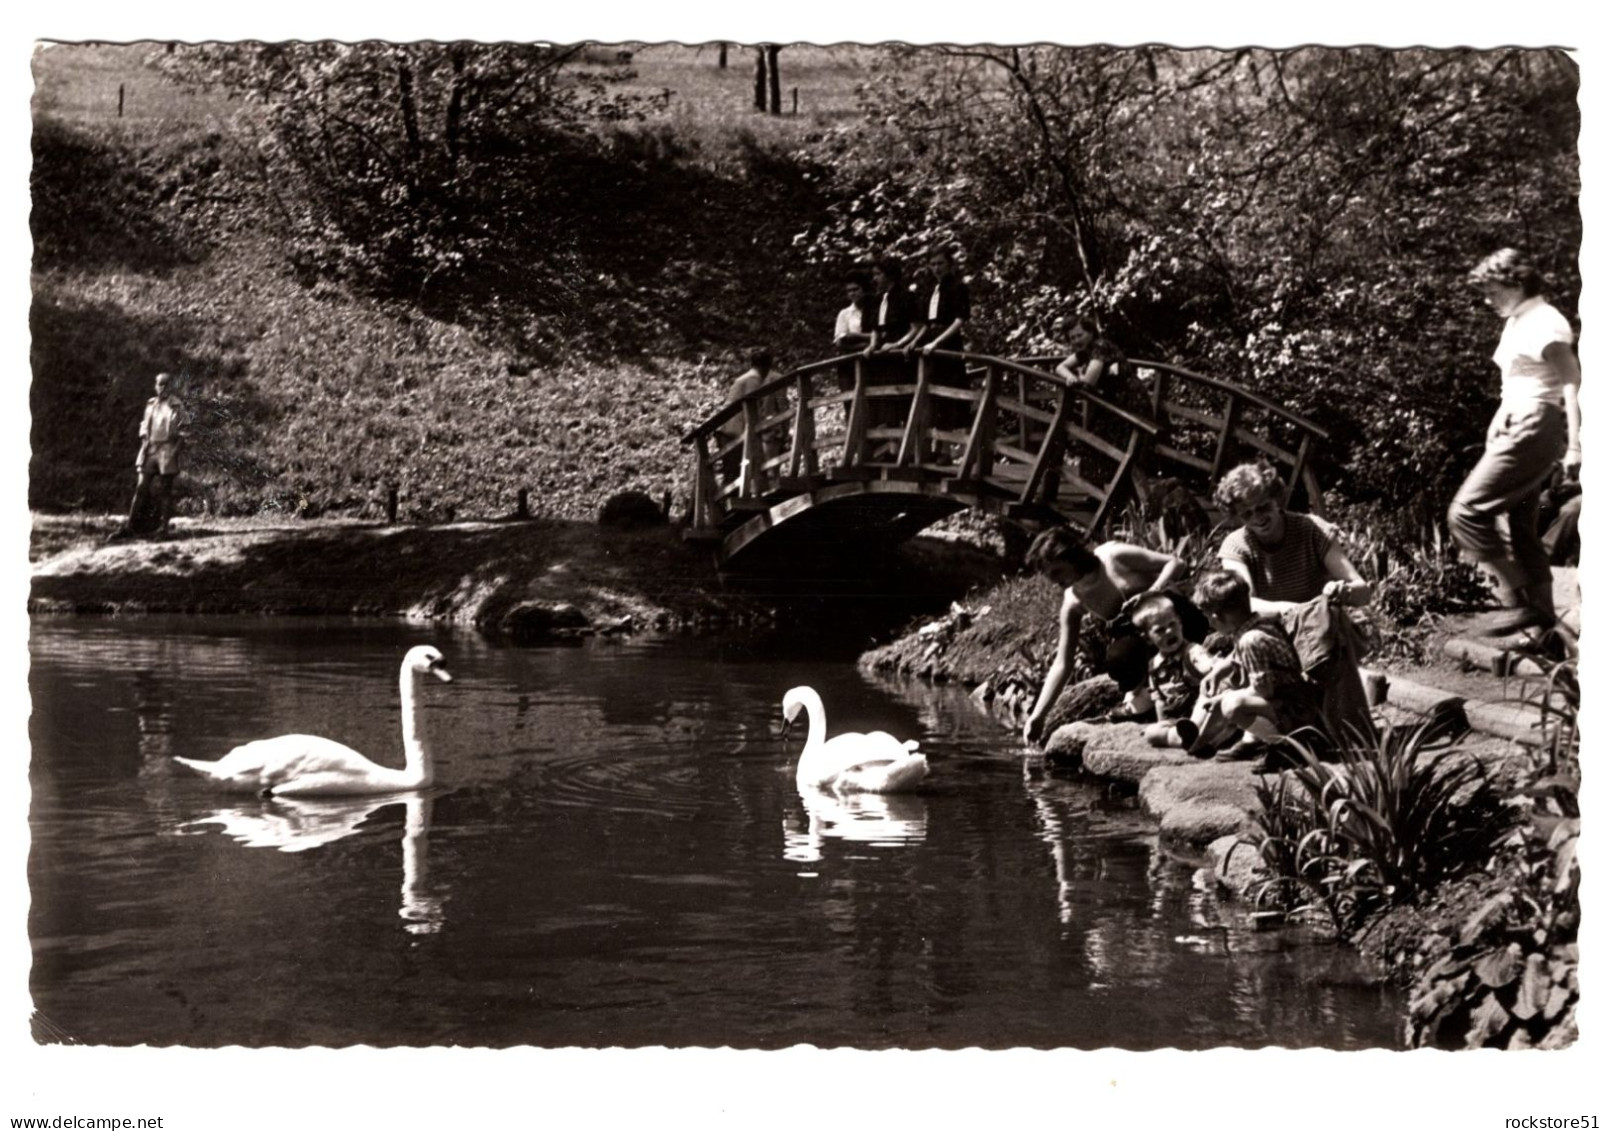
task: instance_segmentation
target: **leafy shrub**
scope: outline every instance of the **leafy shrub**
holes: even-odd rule
[[[1579,737],[1574,725],[1580,695],[1574,663],[1562,663],[1551,672],[1541,710],[1544,723],[1551,722],[1548,743],[1538,749],[1529,778],[1512,800],[1527,811],[1527,819],[1504,838],[1489,868],[1503,887],[1463,921],[1456,936],[1448,940],[1448,952],[1421,975],[1410,1001],[1407,1041],[1413,1046],[1526,1048],[1560,1046],[1574,1041],[1579,987],[1580,868],[1577,853],[1580,830]]]
[[[1349,559],[1376,590],[1374,600],[1363,613],[1373,652],[1423,662],[1430,635],[1438,617],[1482,607],[1490,601],[1490,588],[1476,565],[1462,560],[1444,529],[1440,504],[1423,496],[1390,508],[1378,503],[1348,504],[1332,497],[1326,499],[1327,516],[1336,523]]]
[[[1339,763],[1324,763],[1303,743],[1287,739],[1302,761],[1272,786],[1260,782],[1258,822],[1263,834],[1255,846],[1272,875],[1253,892],[1258,901],[1294,913],[1322,909],[1341,935],[1353,933],[1370,914],[1388,903],[1404,901],[1482,862],[1509,827],[1503,804],[1479,763],[1456,748],[1435,749],[1450,727],[1434,719],[1408,730],[1385,728],[1373,750],[1343,746]]]

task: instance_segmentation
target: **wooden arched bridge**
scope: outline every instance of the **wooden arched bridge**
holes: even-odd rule
[[[1008,358],[938,351],[928,355],[852,355],[815,362],[774,378],[712,414],[683,438],[693,448],[693,502],[689,537],[711,541],[724,568],[746,561],[855,546],[873,554],[966,507],[1014,520],[1029,529],[1066,522],[1089,534],[1103,531],[1143,484],[1158,478],[1180,479],[1209,514],[1212,485],[1233,464],[1262,454],[1282,470],[1287,501],[1300,485],[1315,508],[1320,498],[1311,465],[1315,445],[1328,437],[1317,425],[1249,390],[1166,363],[1138,360],[1125,362],[1131,382],[1122,405],[1053,372],[1058,358]]]

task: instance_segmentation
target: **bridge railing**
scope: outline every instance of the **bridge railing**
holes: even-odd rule
[[[757,511],[821,483],[859,479],[898,479],[932,483],[934,491],[971,492],[998,502],[1004,512],[1072,521],[1086,529],[1096,529],[1118,504],[1135,460],[1157,430],[1153,422],[1045,369],[1014,360],[973,353],[936,351],[907,358],[899,354],[847,355],[814,362],[772,379],[739,400],[722,407],[683,437],[693,450],[694,531],[717,534],[736,515]]]
[[[1169,363],[1142,359],[1130,359],[1125,363],[1138,382],[1137,396],[1143,398],[1146,416],[1156,425],[1156,436],[1146,462],[1157,475],[1175,474],[1209,492],[1226,470],[1254,455],[1265,456],[1281,472],[1284,502],[1288,505],[1299,486],[1305,488],[1311,510],[1322,511],[1322,494],[1312,467],[1316,445],[1330,438],[1328,432],[1314,422],[1265,397],[1234,384]],[[1055,366],[1061,357],[1030,357],[1018,359],[1030,366]]]

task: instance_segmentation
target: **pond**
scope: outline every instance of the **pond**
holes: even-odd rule
[[[31,981],[38,1039],[112,1045],[739,1046],[1186,1048],[1233,1046],[1394,1047],[1402,1003],[1343,947],[1286,932],[1255,932],[1161,845],[1133,798],[1025,756],[1018,741],[955,688],[871,681],[839,649],[676,639],[523,649],[496,647],[467,632],[386,622],[156,618],[121,621],[39,619],[32,624]],[[397,664],[407,647],[427,641],[443,649],[456,679],[423,687],[422,716],[439,771],[424,795],[312,803],[225,795],[171,758],[215,759],[243,740],[289,732],[319,733],[400,766]],[[781,693],[802,682],[819,689],[831,730],[882,729],[921,741],[933,773],[916,794],[842,800],[799,793],[791,771],[803,734],[779,737]]]

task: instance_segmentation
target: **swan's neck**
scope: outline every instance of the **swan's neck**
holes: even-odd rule
[[[433,779],[433,767],[431,758],[422,735],[417,714],[416,698],[418,673],[405,666],[400,675],[400,689],[405,765],[405,773],[418,786],[429,786]]]
[[[807,721],[806,743],[804,749],[805,753],[813,752],[821,747],[825,742],[825,713],[822,701],[817,693],[809,689],[801,696]]]

